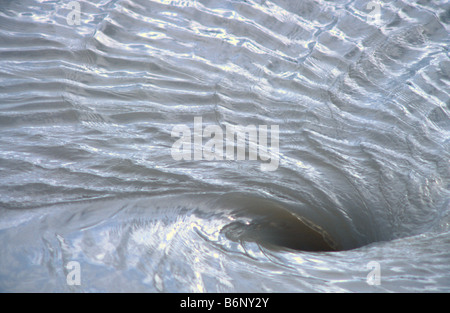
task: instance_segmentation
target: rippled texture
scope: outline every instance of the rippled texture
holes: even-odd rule
[[[80,25],[68,25],[69,1],[0,0],[0,291],[44,291],[265,292],[332,291],[342,292],[429,291],[450,291],[450,73],[449,42],[450,4],[446,1],[381,1],[379,19],[374,19],[366,1],[296,1],[280,0],[218,1],[146,1],[142,0],[80,1]],[[175,160],[171,155],[173,126],[183,124],[193,129],[194,117],[202,117],[203,125],[280,125],[279,169],[271,172],[260,171],[261,160]],[[80,262],[81,286],[67,285],[68,262]],[[367,279],[373,260],[380,265],[381,285],[369,285]]]

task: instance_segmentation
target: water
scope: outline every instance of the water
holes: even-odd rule
[[[214,1],[146,1],[142,0],[78,1],[69,5],[69,1],[0,0],[0,291],[7,292],[151,291],[156,292],[450,292],[450,73],[449,44],[450,4],[446,1],[383,1],[373,5],[365,1],[290,1],[284,0]],[[171,132],[178,124],[194,131],[194,121],[201,116],[203,128],[217,126],[224,131],[231,125],[279,126],[279,150],[270,150],[277,166],[273,171],[261,170],[268,159],[251,159],[248,150],[245,159],[194,157],[200,142],[192,142],[190,158],[176,160],[172,154],[176,139]],[[203,152],[211,135],[200,141]]]

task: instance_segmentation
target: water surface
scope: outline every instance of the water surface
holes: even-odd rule
[[[131,291],[160,292],[450,292],[450,71],[449,46],[450,4],[446,1],[380,1],[376,16],[366,1],[296,1],[278,0],[218,1],[112,0],[80,1],[79,25],[67,17],[75,12],[68,1],[0,0],[0,290],[4,292],[32,291],[93,292]],[[170,133],[179,124],[194,130],[194,117],[202,117],[203,126],[258,125],[279,125],[278,167],[273,171],[261,171],[262,159],[175,160],[170,152],[176,139]],[[68,285],[69,262],[80,263],[81,285]],[[371,285],[367,278],[378,263],[381,284]]]

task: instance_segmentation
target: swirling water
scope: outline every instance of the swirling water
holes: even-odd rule
[[[449,47],[450,2],[446,1],[395,1],[185,0],[102,0],[88,1],[0,0],[0,290],[6,292],[26,291],[275,292],[392,292],[450,291],[450,70]],[[261,171],[262,159],[174,159],[172,130],[179,124],[194,130],[195,117],[201,117],[203,126],[252,125],[279,125],[278,167],[272,171]],[[73,260],[80,265],[79,284],[69,284],[70,264]],[[374,272],[380,281],[370,280]]]

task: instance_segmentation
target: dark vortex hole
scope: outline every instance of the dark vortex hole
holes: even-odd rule
[[[325,233],[319,232],[308,227],[300,229],[286,223],[279,224],[269,221],[258,221],[249,223],[237,222],[233,222],[224,227],[222,231],[228,239],[237,242],[254,242],[260,245],[270,248],[285,248],[304,251],[338,251],[340,250],[330,237]]]
[[[270,249],[290,249],[303,251],[320,252],[326,252],[346,250],[324,229],[303,216],[297,214],[298,209],[270,200],[253,196],[248,194],[229,194],[222,197],[216,205],[220,207],[227,207],[232,209],[226,213],[231,221],[221,229],[221,233],[229,240],[239,243],[252,242]]]
[[[320,252],[341,250],[337,244],[326,231],[303,218],[298,217],[290,213],[278,211],[264,216],[258,216],[248,219],[238,219],[222,228],[222,233],[230,240],[237,242],[253,242],[271,249],[277,249],[284,248],[296,250]]]

